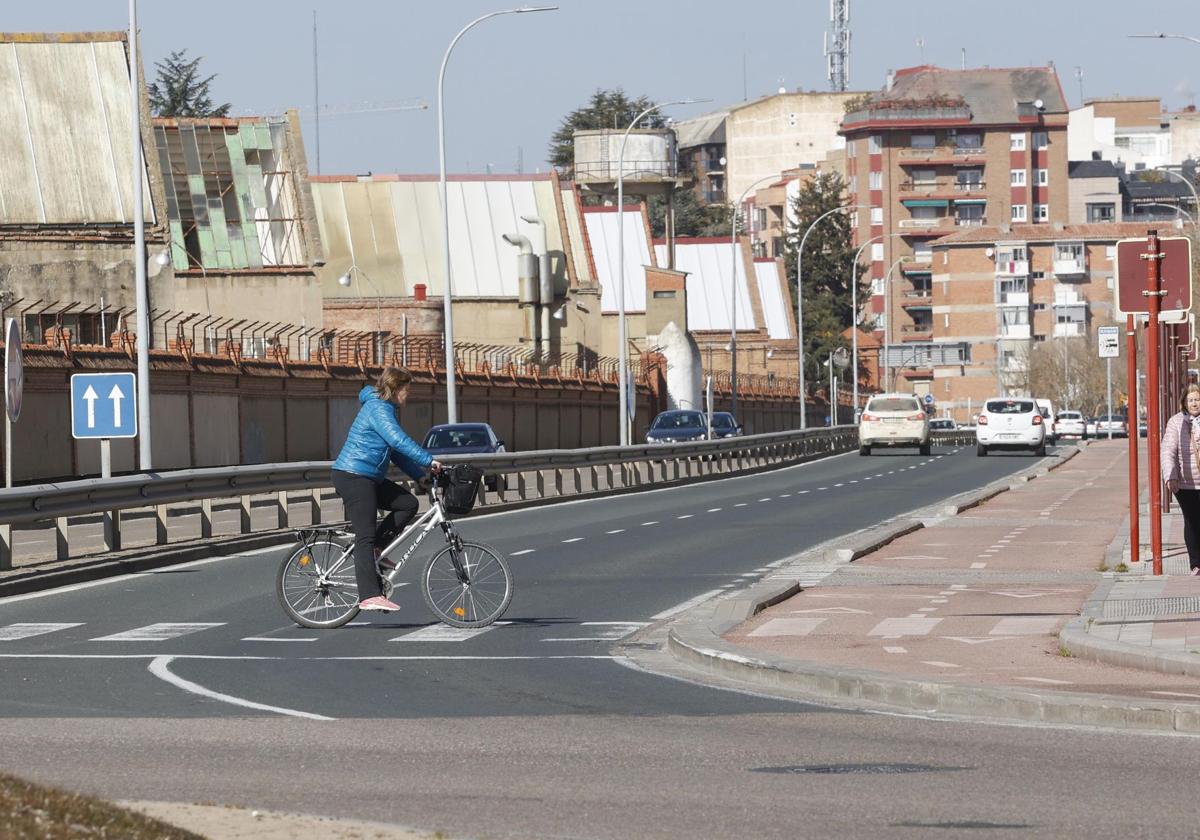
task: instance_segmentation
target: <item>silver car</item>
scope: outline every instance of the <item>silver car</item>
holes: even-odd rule
[[[863,411],[859,425],[859,455],[869,455],[873,447],[888,446],[902,446],[917,447],[922,455],[930,455],[929,417],[916,395],[892,393],[873,396]]]

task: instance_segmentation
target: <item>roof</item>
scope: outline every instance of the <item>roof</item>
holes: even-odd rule
[[[871,95],[872,102],[895,101],[920,101],[938,97],[962,97],[970,111],[970,122],[977,124],[1011,124],[1018,120],[1018,103],[1031,103],[1039,99],[1044,102],[1043,114],[1065,114],[1069,111],[1054,67],[1029,67],[1025,68],[952,70],[926,65],[902,69],[896,72],[891,90],[884,90]]]
[[[676,238],[675,243],[675,265],[677,270],[687,273],[686,283],[688,328],[690,332],[715,331],[731,331],[731,309],[735,283],[737,292],[737,329],[750,331],[761,327],[756,323],[745,271],[745,263],[741,242],[737,243],[735,255],[731,242],[724,238]],[[666,263],[666,247],[665,243],[656,245],[660,263]]]
[[[1185,199],[1191,202],[1193,195],[1192,191],[1187,185],[1174,178],[1165,178],[1161,181],[1146,180],[1134,178],[1127,178],[1123,184],[1132,202],[1151,201],[1158,199]]]
[[[1112,161],[1105,160],[1068,161],[1068,178],[1120,178],[1122,174]]]
[[[133,224],[131,143],[130,74],[123,33],[85,33],[58,35],[0,33],[0,138],[0,148],[5,149],[5,163],[0,169],[0,224],[82,225]],[[143,199],[149,220],[154,220],[154,210],[147,176],[143,181]]]
[[[327,264],[319,271],[325,298],[365,296],[411,296],[415,284],[426,284],[428,294],[442,296],[444,288],[442,217],[437,177],[382,176],[362,178],[352,177],[312,178],[312,191]],[[456,298],[517,298],[518,290],[516,249],[500,238],[508,232],[528,236],[536,252],[540,251],[537,227],[521,220],[521,215],[537,216],[545,220],[549,251],[564,251],[557,185],[550,174],[532,177],[448,178],[447,190],[453,294]],[[336,280],[355,265],[367,279],[360,288],[342,288]],[[564,261],[553,261],[556,288],[563,289],[567,284]]]
[[[676,134],[677,148],[682,149],[708,144],[725,143],[725,123],[728,116],[728,111],[719,111],[675,122],[673,126]]]
[[[616,207],[584,207],[585,232],[589,240],[598,282],[601,287],[601,311],[610,313],[619,312],[620,306],[619,283],[619,261],[620,241],[618,237],[619,219]],[[644,206],[638,210],[626,209],[621,227],[624,241],[624,307],[626,313],[645,311],[646,284],[644,266],[655,265],[650,249]]]
[[[1087,239],[1091,240],[1112,241],[1127,238],[1145,237],[1147,229],[1147,222],[1122,222],[1064,225],[1060,229],[1053,225],[1037,224],[1014,224],[1007,231],[997,226],[973,227],[932,241],[932,247],[959,245],[990,244],[1011,241],[1039,242]]]
[[[791,322],[789,317],[790,307],[786,290],[786,281],[776,260],[756,260],[754,262],[755,274],[766,328],[771,339],[792,339]]]

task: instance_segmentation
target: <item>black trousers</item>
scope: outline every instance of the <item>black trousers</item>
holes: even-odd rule
[[[332,484],[343,502],[354,536],[354,559],[357,585],[360,601],[382,594],[376,567],[374,549],[376,545],[385,546],[413,519],[420,504],[410,492],[393,482],[385,480],[378,482],[370,478],[338,470],[332,470]],[[376,524],[377,510],[389,510],[390,514]]]
[[[1174,494],[1184,518],[1184,532],[1185,542],[1189,558],[1189,566],[1193,569],[1200,567],[1200,490],[1190,489],[1179,489]]]

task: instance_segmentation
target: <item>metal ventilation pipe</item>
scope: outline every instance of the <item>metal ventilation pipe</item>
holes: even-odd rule
[[[539,276],[539,284],[538,288],[540,305],[541,351],[544,359],[550,352],[550,322],[551,310],[554,300],[553,278],[552,278],[546,225],[543,219],[537,216],[521,216],[522,221],[538,226],[540,234],[540,248],[538,252]]]
[[[537,260],[534,254],[530,241],[523,235],[511,233],[502,236],[505,242],[519,249],[518,258],[518,287],[519,307],[526,309],[526,338],[534,342],[538,339],[537,305],[539,300],[539,288]]]

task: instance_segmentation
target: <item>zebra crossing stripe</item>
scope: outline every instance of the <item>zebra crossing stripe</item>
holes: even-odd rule
[[[390,639],[393,642],[462,642],[509,623],[507,622],[496,622],[495,624],[480,628],[455,628],[441,623],[426,626],[412,632]]]
[[[157,623],[105,636],[94,638],[90,641],[162,641],[201,631],[210,628],[224,626],[225,622],[206,622],[202,623]]]
[[[0,627],[0,641],[11,641],[29,638],[83,625],[79,623],[16,623],[5,627]]]

